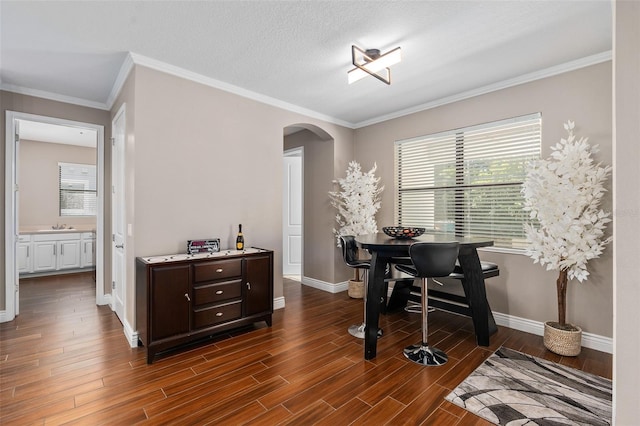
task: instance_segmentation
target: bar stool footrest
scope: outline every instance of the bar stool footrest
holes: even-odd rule
[[[437,366],[445,364],[448,360],[447,356],[443,351],[425,344],[419,344],[417,345],[412,345],[405,348],[403,352],[406,358],[415,363],[425,366]]]

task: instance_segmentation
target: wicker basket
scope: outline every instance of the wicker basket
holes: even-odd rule
[[[364,282],[362,281],[349,280],[348,289],[348,293],[349,297],[357,299],[362,299],[364,296]]]
[[[576,325],[577,331],[568,331],[559,329],[549,325],[549,322],[544,322],[544,346],[550,351],[563,356],[576,356],[580,354],[581,350],[582,329]]]

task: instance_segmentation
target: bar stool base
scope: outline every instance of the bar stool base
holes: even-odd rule
[[[445,364],[448,360],[447,356],[442,350],[422,344],[417,345],[412,345],[405,348],[403,352],[406,358],[418,364],[426,366],[437,366]]]
[[[348,329],[349,334],[357,338],[364,339],[365,337],[365,327],[366,325],[367,324],[363,323],[359,325],[351,325]],[[383,333],[383,329],[378,329],[377,336],[378,338],[382,337]]]

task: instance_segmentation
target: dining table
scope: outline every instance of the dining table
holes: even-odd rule
[[[465,295],[471,309],[474,313],[473,319],[477,342],[478,346],[489,346],[489,335],[496,331],[496,325],[487,300],[483,274],[477,248],[492,246],[494,241],[490,238],[469,236],[460,236],[450,233],[427,233],[411,238],[394,238],[381,232],[355,237],[358,247],[367,251],[371,254],[371,260],[368,278],[368,294],[366,302],[366,319],[364,345],[364,358],[367,360],[375,358],[378,338],[379,318],[382,306],[386,299],[384,295],[386,272],[393,262],[393,258],[409,258],[409,247],[416,242],[446,243],[455,241],[459,243],[458,262],[469,285],[465,286]]]

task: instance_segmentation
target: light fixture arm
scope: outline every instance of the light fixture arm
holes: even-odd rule
[[[363,50],[352,44],[352,63],[356,68],[349,71],[349,83],[353,83],[367,75],[370,75],[390,86],[391,80],[390,66],[401,61],[401,53],[400,46],[382,55],[378,49],[371,49]]]

